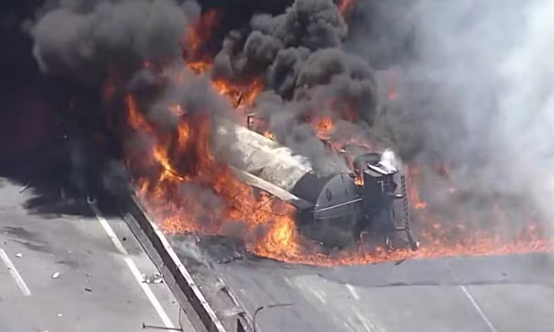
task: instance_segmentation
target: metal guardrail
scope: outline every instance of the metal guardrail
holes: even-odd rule
[[[205,297],[187,269],[182,263],[177,255],[160,229],[149,218],[136,197],[131,194],[124,204],[127,211],[136,221],[160,257],[165,267],[169,270],[179,288],[186,297],[192,307],[198,316],[202,324],[208,332],[232,332],[226,329],[214,310]],[[251,329],[246,326],[242,326],[244,323],[238,318],[237,325],[237,331],[250,331]]]
[[[419,246],[413,235],[411,228],[411,223],[410,210],[408,194],[405,175],[402,174],[400,177],[401,183],[401,189],[403,197],[403,203],[402,201],[403,209],[403,215],[404,229],[410,246],[412,250],[417,250]]]

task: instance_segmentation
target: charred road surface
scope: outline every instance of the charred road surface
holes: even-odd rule
[[[296,331],[357,331],[380,332],[429,331],[454,332],[533,332],[554,330],[554,278],[554,262],[550,254],[532,254],[491,257],[448,258],[429,260],[410,260],[361,266],[315,267],[286,264],[264,259],[238,259],[222,263],[200,264],[191,259],[191,253],[183,249],[183,242],[174,240],[174,246],[211,303],[217,312],[241,312],[235,306],[240,306],[255,321],[259,331],[269,332]]]
[[[99,219],[85,202],[75,211],[52,208],[56,201],[37,193],[33,187],[28,188],[0,178],[0,331],[6,332],[35,331],[140,331],[143,323],[160,326],[179,326],[179,308],[175,299],[165,283],[155,284],[146,284],[137,279],[143,274],[152,275],[158,271],[122,219],[109,217]],[[185,331],[193,331],[191,327],[182,321]]]

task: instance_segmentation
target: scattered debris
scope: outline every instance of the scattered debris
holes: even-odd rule
[[[163,275],[159,273],[155,273],[149,276],[145,275],[147,274],[142,274],[143,281],[142,282],[149,284],[156,283],[154,284],[158,284],[163,283]]]
[[[23,254],[21,253],[17,253],[16,256],[18,258],[22,258],[23,256]]]
[[[59,272],[54,272],[56,273],[53,273],[51,277],[52,279],[56,279],[58,278],[60,274]]]
[[[217,260],[215,261],[219,264],[227,264],[233,262],[237,260],[239,260],[243,259],[243,256],[239,254],[235,255],[231,256],[233,257],[224,257]]]
[[[177,331],[183,331],[182,328],[178,328],[166,327],[162,326],[150,325],[143,323],[142,324],[142,328],[145,329],[155,329],[160,330]]]
[[[245,313],[246,312],[242,309],[238,307],[232,307],[234,308],[229,308],[224,310],[223,309],[221,313],[223,317],[234,317],[240,315],[244,315]]]
[[[87,193],[87,202],[92,205],[95,205],[96,203],[96,197],[93,195],[89,193],[88,195]]]
[[[31,184],[29,183],[25,184],[19,191],[19,193],[23,193],[26,189],[28,189]]]
[[[257,316],[259,312],[265,309],[272,309],[274,308],[291,306],[294,304],[292,303],[278,303],[276,304],[272,304],[264,306],[261,306],[256,309],[253,316],[253,320],[252,323],[254,332],[256,332],[258,331],[256,321]]]
[[[395,266],[399,265],[406,261],[405,257],[404,259],[399,260],[395,262]]]

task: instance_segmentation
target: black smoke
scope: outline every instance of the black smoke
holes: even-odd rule
[[[129,92],[137,95],[141,111],[146,112],[148,118],[170,125],[175,123],[174,116],[159,111],[168,90],[175,89],[163,79],[163,72],[183,65],[183,41],[187,31],[198,19],[200,14],[216,9],[223,13],[207,46],[214,59],[214,67],[210,74],[212,78],[223,78],[234,83],[260,77],[266,84],[266,92],[256,104],[256,110],[264,114],[280,142],[309,157],[317,170],[327,173],[345,170],[346,164],[339,158],[332,156],[310,127],[304,123],[306,117],[322,114],[330,115],[339,120],[352,111],[362,120],[358,132],[362,132],[374,123],[377,108],[376,85],[372,69],[366,61],[343,50],[343,43],[348,36],[348,24],[332,0],[299,0],[292,2],[268,1],[264,2],[244,1],[242,14],[234,18],[231,3],[214,1],[135,0],[131,1],[91,1],[51,2],[39,12],[29,31],[34,41],[33,53],[42,71],[51,76],[70,78],[88,89],[89,93],[101,101],[93,106],[96,110],[84,111],[98,115],[92,123],[108,117],[118,120],[123,104],[103,101],[101,95],[107,84],[121,96]],[[95,116],[85,113],[84,118]]]
[[[157,0],[155,1],[101,1],[93,5],[89,2],[62,2],[60,6],[44,14],[32,28],[32,35],[35,41],[34,54],[41,68],[45,73],[57,75],[71,75],[78,80],[90,81],[95,84],[101,84],[109,79],[111,69],[125,74],[136,71],[145,60],[156,62],[169,61],[179,57],[181,51],[179,42],[190,19],[198,15],[199,8],[192,2],[181,4],[168,0]]]
[[[396,148],[407,161],[436,170],[438,165],[446,165],[448,170],[428,172],[420,188],[432,207],[442,210],[441,219],[450,219],[467,224],[476,223],[486,227],[496,227],[501,215],[510,223],[520,226],[531,220],[549,220],[552,215],[551,204],[546,202],[552,197],[551,171],[553,145],[549,128],[552,122],[552,61],[548,60],[553,52],[551,39],[553,8],[550,1],[515,1],[508,3],[497,1],[420,1],[359,1],[351,17],[350,34],[344,47],[381,70],[396,65],[400,73],[398,101],[387,106],[379,122],[385,125]],[[453,194],[446,194],[440,189],[443,184],[453,186]]]
[[[33,40],[27,35],[24,22],[30,18],[33,12],[42,6],[42,1],[3,1],[0,5],[0,41],[2,46],[0,53],[0,108],[0,158],[1,172],[29,173],[35,164],[37,169],[46,170],[45,164],[51,164],[53,160],[63,153],[62,135],[58,134],[65,125],[59,111],[67,108],[69,101],[66,92],[71,86],[44,75],[40,71],[32,53]]]
[[[172,133],[178,120],[166,110],[167,103],[178,103],[199,110],[215,108],[217,117],[229,108],[209,87],[209,78],[223,78],[232,82],[262,78],[267,90],[259,96],[252,110],[269,119],[270,127],[280,142],[309,157],[317,170],[324,172],[343,170],[346,165],[328,152],[311,127],[303,121],[311,115],[329,115],[339,120],[335,135],[360,135],[393,147],[404,160],[429,166],[448,165],[448,172],[432,172],[422,189],[426,196],[460,215],[468,211],[482,211],[501,196],[511,196],[506,202],[520,201],[540,205],[542,213],[551,214],[546,198],[551,196],[549,166],[551,162],[550,111],[551,70],[549,38],[540,39],[538,31],[549,31],[550,6],[542,1],[517,1],[509,5],[465,0],[452,2],[359,0],[348,15],[342,15],[333,0],[261,1],[257,0],[209,1],[137,0],[60,1],[33,4],[19,12],[7,11],[3,20],[16,34],[5,33],[6,40],[28,33],[10,60],[23,58],[37,72],[14,84],[43,80],[40,91],[63,91],[56,104],[72,129],[65,131],[76,137],[70,148],[75,165],[103,164],[77,173],[98,174],[97,169],[117,169],[106,173],[122,173],[109,158],[90,157],[105,154],[98,146],[119,147],[127,152],[149,146],[127,138],[118,124],[126,107],[122,98],[130,92],[137,96],[140,111],[165,131]],[[179,73],[184,65],[182,41],[187,29],[202,14],[214,9],[222,13],[211,39],[205,47],[214,60],[213,71],[184,88],[168,83],[167,72]],[[401,74],[397,84],[400,100],[382,105],[377,70],[386,70],[393,67]],[[446,175],[463,194],[464,204],[444,204],[444,196],[437,188]],[[113,88],[115,97],[107,101],[103,94],[107,86]],[[358,122],[344,116],[353,109]],[[4,65],[6,75],[11,75],[11,66]],[[123,152],[111,153],[120,159]],[[116,124],[108,127],[108,117]],[[46,76],[37,75],[39,68]]]
[[[249,77],[262,77],[266,83],[267,91],[256,103],[256,111],[269,119],[271,131],[275,133],[277,140],[299,153],[309,157],[317,171],[324,173],[342,171],[346,170],[346,164],[329,153],[312,128],[303,121],[307,116],[330,115],[339,120],[352,111],[364,122],[361,126],[373,125],[377,109],[377,89],[373,71],[368,62],[355,55],[346,53],[343,44],[348,35],[348,25],[334,2],[330,0],[297,0],[282,13],[275,15],[264,13],[256,14],[251,18],[248,31],[234,30],[229,33],[215,59],[214,76],[234,81]]]
[[[92,191],[96,192],[103,191],[108,183],[112,189],[120,190],[125,180],[121,178],[125,151],[129,144],[124,143],[128,138],[122,125],[126,120],[124,96],[130,92],[139,94],[140,109],[146,112],[165,88],[157,74],[152,70],[145,70],[146,61],[157,69],[170,65],[181,58],[181,40],[186,28],[199,13],[199,7],[195,2],[153,1],[53,1],[35,11],[34,18],[29,17],[24,27],[34,43],[32,47],[35,63],[46,77],[71,84],[72,88],[66,90],[68,103],[61,115],[68,127],[59,133],[65,137],[72,181],[81,192]]]

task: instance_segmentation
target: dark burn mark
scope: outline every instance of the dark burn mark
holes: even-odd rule
[[[12,240],[22,245],[31,250],[41,252],[50,252],[51,248],[41,237],[39,233],[29,231],[22,227],[8,226],[2,228],[2,231],[6,233],[9,237],[10,236],[17,239]]]
[[[3,232],[13,237],[15,237],[26,240],[32,241],[36,241],[39,236],[37,232],[31,232],[22,227],[10,226],[6,226],[2,228]]]
[[[46,218],[53,217],[58,217],[61,215],[78,215],[90,217],[94,217],[94,214],[91,210],[86,201],[69,197],[70,193],[66,193],[67,197],[60,197],[59,191],[51,194],[46,193],[41,196],[34,197],[25,202],[24,207],[33,214],[39,214]]]
[[[58,260],[54,263],[68,266],[73,269],[77,269],[80,265],[80,263],[74,260],[66,259],[60,259],[62,260]]]
[[[31,250],[39,252],[50,252],[51,248],[48,245],[44,244],[33,243],[28,241],[15,240],[15,242],[16,242],[22,245]]]
[[[199,239],[198,246],[214,261],[219,264],[224,264],[243,259],[248,255],[244,248],[244,243],[239,240],[234,240],[228,237],[218,236],[201,236]]]

